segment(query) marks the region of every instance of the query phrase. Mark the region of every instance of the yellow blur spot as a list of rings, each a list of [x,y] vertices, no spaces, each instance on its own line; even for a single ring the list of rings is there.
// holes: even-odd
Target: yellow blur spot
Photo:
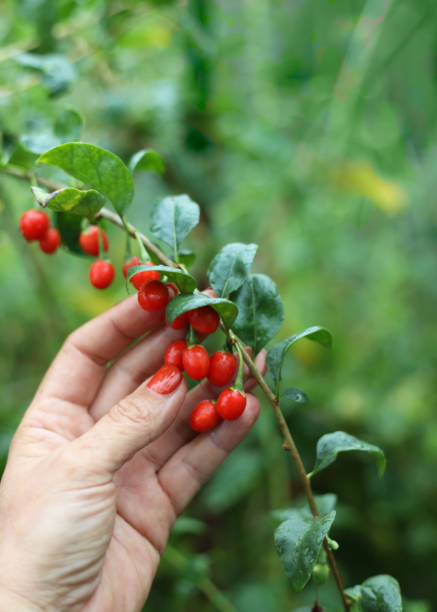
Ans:
[[[353,195],[365,196],[376,206],[388,214],[393,215],[399,214],[407,206],[407,199],[405,191],[396,183],[387,181],[377,174],[369,163],[365,162],[348,162],[332,171],[330,177],[330,181],[336,188]]]
[[[88,317],[94,317],[108,309],[115,304],[118,300],[114,298],[114,293],[112,292],[107,293],[96,289],[88,288],[90,289],[78,289],[69,294],[69,303],[79,312]]]

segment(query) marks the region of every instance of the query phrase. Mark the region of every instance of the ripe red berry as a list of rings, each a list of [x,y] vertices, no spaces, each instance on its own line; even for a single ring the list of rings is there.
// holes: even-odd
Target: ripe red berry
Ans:
[[[218,313],[210,306],[204,306],[195,309],[189,312],[188,315],[191,326],[199,333],[208,334],[213,333],[218,327],[220,320]]]
[[[127,272],[130,268],[140,264],[140,260],[139,260],[138,256],[133,256],[132,258],[124,263],[122,267],[123,274],[126,279],[127,276]]]
[[[227,352],[219,351],[212,354],[210,361],[210,370],[208,375],[208,379],[213,385],[221,387],[228,384],[234,376],[237,369],[237,361],[234,355]]]
[[[107,235],[103,229],[98,228],[98,226],[92,225],[83,232],[81,232],[79,239],[79,243],[83,250],[90,255],[94,256],[98,256],[100,251],[100,242],[99,231],[101,234],[103,242],[104,250],[107,251],[109,246]]]
[[[240,417],[246,406],[246,397],[245,393],[236,389],[227,388],[219,395],[216,406],[216,410],[221,417],[226,420],[234,420]]]
[[[179,340],[170,344],[165,353],[164,358],[164,363],[168,365],[172,365],[177,367],[183,370],[183,364],[182,357],[183,351],[187,348],[187,344],[185,340]]]
[[[221,420],[216,411],[214,403],[210,400],[204,400],[199,402],[190,415],[190,425],[194,431],[201,432],[209,430],[216,426]]]
[[[210,359],[207,351],[202,345],[195,345],[188,347],[183,351],[182,358],[183,366],[186,373],[189,377],[195,380],[200,380],[206,377],[209,371]]]
[[[137,273],[132,277],[131,277],[130,281],[138,291],[146,282],[154,280],[160,280],[160,275],[159,271],[146,270]],[[136,260],[135,263],[131,263],[128,268],[144,263],[139,261],[137,257],[131,259],[131,261]],[[155,265],[153,262],[149,261],[143,264],[148,265],[152,266]]]
[[[49,228],[43,238],[39,242],[40,248],[44,253],[51,254],[55,252],[61,243],[61,237],[59,231],[55,228]]]
[[[147,311],[157,311],[165,308],[169,300],[169,292],[166,285],[158,280],[152,280],[142,285],[137,295],[138,302],[141,307],[142,308]]]
[[[167,326],[172,328],[173,329],[177,330],[182,329],[188,325],[188,313],[182,313],[182,314],[175,318],[172,323],[171,326],[167,319],[167,317],[165,318],[165,322]]]
[[[23,213],[20,219],[19,226],[22,234],[27,241],[39,240],[43,238],[50,226],[50,221],[48,216],[44,211],[31,209]]]
[[[91,284],[95,287],[99,289],[104,289],[109,286],[112,282],[114,278],[115,273],[114,266],[109,262],[102,260],[98,260],[93,262],[89,270],[89,277]]]

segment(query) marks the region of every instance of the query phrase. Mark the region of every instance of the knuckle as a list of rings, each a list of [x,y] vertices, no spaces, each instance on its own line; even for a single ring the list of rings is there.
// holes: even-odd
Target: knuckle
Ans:
[[[126,397],[116,404],[110,412],[110,415],[115,421],[124,423],[128,422],[134,425],[143,425],[149,421],[151,416],[149,402],[132,395]]]

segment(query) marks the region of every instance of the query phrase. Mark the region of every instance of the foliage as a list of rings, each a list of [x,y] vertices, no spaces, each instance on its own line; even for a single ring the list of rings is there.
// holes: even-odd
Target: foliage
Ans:
[[[433,367],[436,341],[435,308],[436,215],[433,198],[435,153],[433,142],[437,94],[432,57],[437,9],[432,2],[393,1],[383,10],[380,2],[335,1],[314,9],[313,3],[261,2],[255,6],[229,2],[128,2],[74,1],[30,2],[9,0],[0,18],[1,165],[29,172],[40,153],[79,139],[117,153],[135,171],[135,195],[129,207],[129,221],[146,230],[156,203],[171,194],[187,193],[201,205],[202,217],[185,245],[198,253],[189,273],[200,279],[213,255],[228,241],[260,244],[256,273],[271,275],[281,294],[286,314],[281,341],[318,321],[334,332],[334,351],[326,351],[313,342],[297,342],[283,361],[281,389],[304,388],[309,402],[280,401],[308,467],[312,465],[316,440],[328,432],[344,430],[385,450],[389,467],[384,480],[356,453],[347,453],[313,479],[319,492],[334,490],[339,497],[334,533],[340,544],[340,567],[347,584],[365,584],[365,576],[389,570],[401,583],[407,611],[435,608],[436,532],[433,466],[437,456],[437,426],[432,404],[437,392]],[[212,577],[241,611],[292,609],[313,605],[313,585],[301,594],[292,593],[275,555],[265,517],[270,510],[300,500],[301,494],[266,405],[245,449],[256,462],[257,474],[239,467],[243,499],[236,494],[218,511],[208,504],[208,488],[189,510],[208,525],[205,535],[174,534],[174,541],[194,566],[185,582],[171,559],[162,568],[149,605],[176,611],[217,609],[196,587],[205,576]],[[34,201],[26,183],[0,175],[0,235],[2,303],[1,307],[2,457],[5,462],[9,440],[44,371],[67,331],[126,295],[123,282],[99,296],[86,286],[87,259],[62,253],[47,262],[15,234],[18,217]],[[67,180],[59,167],[40,164],[35,171],[77,190],[77,178],[115,202],[118,196],[74,174]],[[64,241],[74,250],[81,221],[80,215],[57,213]],[[125,245],[122,232],[110,227],[111,257],[121,266]],[[340,610],[330,579],[318,599],[326,610]],[[160,151],[166,170],[162,175],[145,155],[132,162],[136,152]],[[261,330],[256,346],[269,341],[269,332]],[[61,71],[52,56],[64,61]]]

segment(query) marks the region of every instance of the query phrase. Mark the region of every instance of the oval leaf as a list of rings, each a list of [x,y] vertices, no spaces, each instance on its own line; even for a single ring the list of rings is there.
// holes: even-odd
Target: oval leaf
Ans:
[[[257,354],[277,332],[281,327],[284,317],[284,310],[278,290],[272,279],[265,275],[259,274],[252,274],[244,283],[237,292],[233,294],[232,298],[238,306],[238,316],[232,328],[241,340],[253,348]]]
[[[78,142],[73,142],[60,145],[43,153],[39,158],[39,162],[56,166],[77,179],[103,193],[112,203],[117,212],[121,213],[132,200],[134,191],[134,183],[130,172],[121,159],[111,152],[91,144]]]
[[[380,477],[384,473],[386,462],[384,453],[379,447],[362,441],[342,431],[338,431],[332,433],[323,435],[317,442],[316,459],[315,465],[312,472],[307,476],[310,477],[324,469],[335,461],[339,453],[354,451],[364,452],[372,454],[376,459]]]
[[[159,174],[163,174],[165,170],[165,166],[163,160],[157,152],[151,149],[143,149],[134,154],[130,160],[128,166],[132,173],[140,171],[151,171]]]
[[[363,612],[402,612],[402,598],[398,581],[391,576],[387,575],[377,575],[366,580],[360,585],[350,588],[345,591],[348,596],[359,605],[359,609]]]
[[[299,511],[290,511],[289,518],[276,529],[274,537],[275,543],[280,560],[286,575],[290,578],[293,588],[298,591],[302,590],[310,579],[314,567],[317,562],[324,539],[328,533],[336,514],[334,510],[316,519],[305,516]]]
[[[181,314],[196,308],[209,305],[217,311],[226,326],[230,327],[237,316],[238,310],[237,306],[231,301],[221,298],[212,298],[206,295],[200,293],[191,295],[178,296],[172,300],[167,306],[166,311],[166,317],[171,324],[175,318]]]
[[[178,259],[179,247],[183,240],[194,227],[198,224],[200,216],[199,206],[186,195],[168,196],[158,203],[152,215],[151,226],[151,230],[155,235],[172,248],[176,260]]]
[[[153,266],[145,264],[142,264],[128,268],[127,275],[129,281],[133,276],[139,272],[149,270],[157,271],[165,275],[176,284],[182,293],[191,293],[196,287],[196,281],[194,277],[180,269],[161,265],[155,265]]]
[[[317,342],[326,347],[331,347],[332,343],[332,337],[330,333],[326,328],[318,326],[312,326],[299,333],[292,335],[270,348],[268,352],[267,359],[268,370],[273,379],[276,394],[278,394],[281,377],[282,367],[286,353],[295,342],[302,338],[307,338]]]
[[[312,514],[310,509],[306,500],[299,503],[297,507],[275,510],[270,514],[275,521],[281,522],[285,521],[293,517],[296,512],[298,512],[304,517],[312,518]],[[314,495],[315,504],[320,515],[324,515],[334,510],[337,503],[337,495],[330,493],[325,493],[327,494]]]
[[[213,259],[209,267],[207,274],[210,284],[218,296],[225,297],[229,295],[241,287],[249,275],[251,266],[258,247],[256,244],[231,243],[225,246]]]
[[[67,212],[86,217],[94,217],[104,205],[105,199],[97,190],[81,190],[73,188],[64,188],[51,193],[47,193],[36,187],[31,187],[32,191],[38,203],[44,207],[47,207],[58,212]]]

